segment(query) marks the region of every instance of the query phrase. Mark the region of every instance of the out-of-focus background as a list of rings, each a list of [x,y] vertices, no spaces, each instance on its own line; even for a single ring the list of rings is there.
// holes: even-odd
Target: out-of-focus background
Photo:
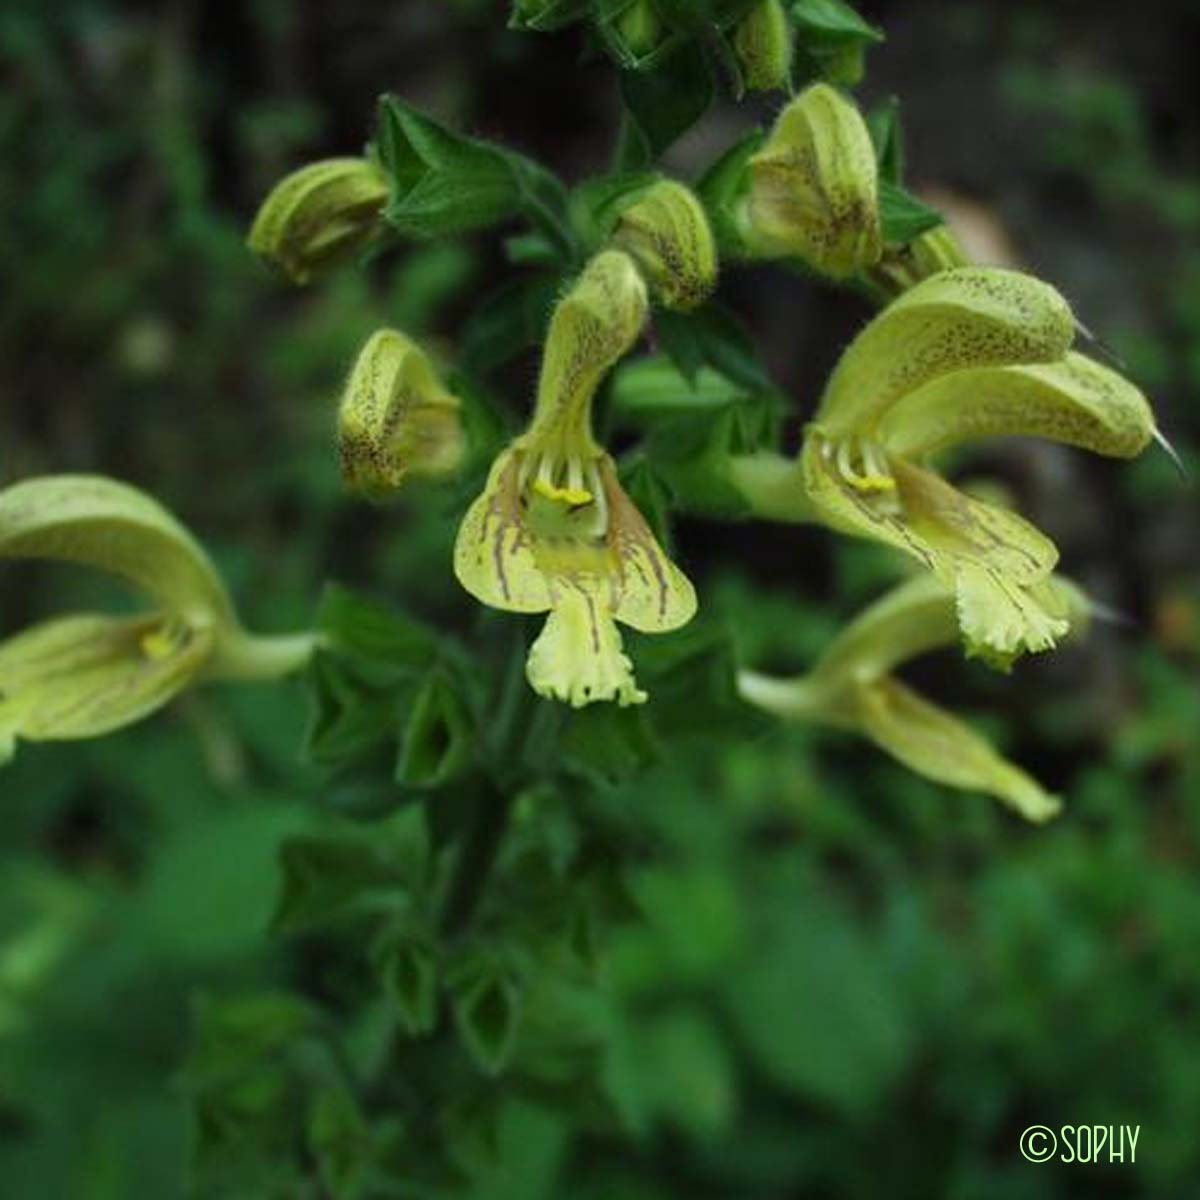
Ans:
[[[998,677],[949,653],[920,665],[913,678],[935,698],[971,716],[1068,804],[1047,829],[1025,828],[986,800],[930,786],[856,740],[793,730],[700,748],[612,799],[675,847],[614,959],[636,1053],[629,1055],[640,1135],[531,1127],[529,1147],[577,1183],[524,1185],[510,1195],[779,1197],[803,1195],[986,1198],[1193,1196],[1200,1169],[1200,563],[1196,495],[1159,451],[1120,465],[1044,444],[1015,443],[974,455],[970,471],[1001,480],[1062,549],[1064,569],[1128,622],[1098,627],[1085,645]],[[445,558],[456,515],[435,493],[414,504],[372,509],[342,495],[332,448],[333,404],[354,349],[383,322],[452,344],[464,313],[506,276],[496,237],[412,248],[300,292],[272,281],[242,246],[255,205],[284,172],[315,158],[361,150],[378,92],[392,91],[463,129],[511,143],[576,181],[605,168],[616,124],[615,68],[602,57],[581,63],[578,31],[542,37],[505,32],[503,6],[484,0],[242,4],[6,0],[0,11],[0,483],[54,471],[103,471],[154,491],[210,546],[253,627],[281,631],[308,623],[323,580],[351,583],[450,628],[474,619]],[[181,1196],[193,1139],[186,1074],[196,999],[267,983],[337,992],[329,974],[358,968],[265,932],[278,884],[276,847],[326,806],[321,777],[298,758],[305,717],[300,683],[193,694],[144,725],[94,743],[23,747],[0,777],[0,1176],[5,1194],[35,1200]],[[902,97],[911,185],[950,216],[981,259],[1022,265],[1060,286],[1087,325],[1147,392],[1194,478],[1200,467],[1200,119],[1194,81],[1200,14],[1193,3],[881,1],[860,6],[889,36],[869,57],[863,102]],[[683,522],[678,553],[712,610],[735,616],[747,661],[801,671],[837,627],[896,576],[889,555],[815,531]],[[840,348],[869,311],[864,302],[771,267],[730,271],[723,285],[802,422]],[[105,584],[83,573],[16,563],[0,570],[0,633],[56,611],[115,602]],[[1140,1124],[1136,1165],[1027,1164],[1016,1139],[1030,1125]],[[671,168],[693,176],[754,120],[767,121],[778,98],[719,108],[669,155]],[[272,1190],[211,1194],[309,1196],[283,1169]],[[511,374],[516,406],[533,375],[532,360]]]

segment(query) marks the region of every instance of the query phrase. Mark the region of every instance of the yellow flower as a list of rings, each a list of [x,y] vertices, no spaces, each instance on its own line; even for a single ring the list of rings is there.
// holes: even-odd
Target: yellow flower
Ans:
[[[1017,766],[1004,758],[969,725],[922,697],[893,674],[905,661],[956,641],[957,625],[954,596],[934,577],[923,574],[905,582],[870,607],[840,633],[808,676],[782,680],[747,671],[739,673],[739,691],[747,701],[786,720],[818,723],[864,735],[911,770],[950,787],[990,794],[1030,821],[1042,823],[1059,813],[1062,803]],[[1072,629],[1081,631],[1089,615],[1088,601],[1072,584],[1058,577],[1049,577],[1044,585],[1048,600],[1071,621]]]
[[[373,499],[382,498],[399,489],[410,475],[441,476],[457,471],[466,450],[458,398],[443,386],[428,356],[418,345],[398,330],[380,329],[369,338],[360,351],[343,391],[338,418],[338,448],[342,478],[350,489]]]
[[[593,394],[609,368],[636,342],[647,316],[646,288],[633,261],[622,251],[606,250],[595,256],[554,312],[548,332],[533,422],[495,461],[484,490],[464,517],[455,546],[455,572],[463,587],[483,603],[506,611],[551,613],[527,660],[527,677],[535,692],[577,706],[608,699],[624,705],[645,701],[623,649],[617,620],[643,632],[666,631],[686,623],[695,612],[696,598],[690,582],[667,557],[619,483],[613,460],[592,437],[590,411]]]
[[[1156,433],[1146,397],[1119,374],[1070,350],[1075,324],[1066,302],[1051,287],[1028,276],[994,268],[965,268],[942,272],[911,288],[867,325],[839,360],[800,453],[803,486],[817,517],[835,529],[892,545],[919,560],[955,594],[959,624],[968,650],[1003,666],[1024,651],[1047,650],[1068,630],[1045,585],[1059,557],[1052,542],[1019,515],[964,495],[931,469],[930,458],[951,445],[998,435],[1040,436],[1115,457],[1135,457]]]
[[[241,628],[226,590],[203,549],[164,508],[134,488],[100,476],[68,475],[31,479],[0,491],[0,559],[39,558],[87,565],[111,573],[151,599],[154,610],[137,616],[73,614],[42,622],[0,643],[0,763],[12,756],[17,738],[33,741],[89,738],[132,723],[162,706],[187,685],[200,680],[272,678],[302,666],[313,650],[312,634],[257,638]]]
[[[849,277],[875,264],[882,252],[877,163],[868,129],[857,107],[836,89],[822,82],[810,86],[783,109],[763,146],[748,159],[748,187],[738,219],[746,251],[753,257],[797,256],[822,273],[837,278]]]

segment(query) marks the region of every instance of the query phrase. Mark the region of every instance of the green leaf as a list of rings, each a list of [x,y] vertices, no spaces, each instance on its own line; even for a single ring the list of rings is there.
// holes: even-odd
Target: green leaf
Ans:
[[[887,1093],[909,1053],[909,1035],[896,986],[882,963],[877,947],[841,908],[806,889],[778,886],[786,881],[761,871],[756,883],[762,902],[762,922],[744,960],[727,974],[726,1003],[742,1042],[766,1076],[792,1093],[860,1115]]]
[[[651,462],[642,455],[629,467],[622,464],[621,481],[627,494],[649,525],[653,534],[668,555],[672,553],[673,538],[671,524],[671,489]]]
[[[881,223],[884,241],[891,245],[906,245],[921,234],[944,223],[944,219],[940,213],[924,204],[903,188],[880,178],[879,185]]]
[[[646,708],[656,734],[667,744],[690,737],[719,737],[724,740],[750,735],[769,726],[766,721],[739,698],[736,684],[737,660],[731,631],[723,625],[699,621],[667,636],[641,639],[632,647],[639,678],[651,696]]]
[[[557,30],[580,20],[588,14],[593,0],[513,0],[508,25],[513,29],[535,32],[549,32]]]
[[[686,44],[673,53],[655,70],[643,72],[623,71],[620,81],[620,91],[626,115],[618,157],[619,170],[628,172],[642,169],[656,162],[665,150],[705,114],[712,100],[714,92],[712,76],[703,51],[696,44]]]
[[[710,301],[692,312],[661,311],[656,314],[654,328],[662,348],[690,383],[695,380],[701,368],[707,365],[733,382],[750,391],[773,391],[773,384],[758,360],[751,340],[740,320],[716,301]]]
[[[410,1036],[419,1036],[431,1032],[436,1024],[439,985],[437,967],[432,948],[427,940],[406,929],[387,930],[373,948],[372,958],[384,992]]]
[[[435,669],[421,686],[410,710],[395,772],[396,781],[406,786],[436,788],[460,776],[470,763],[475,742],[475,731],[465,705],[444,671]]]
[[[308,761],[323,765],[339,765],[360,758],[396,734],[399,729],[399,698],[394,691],[381,689],[364,682],[359,672],[350,664],[319,651],[314,657],[307,671],[311,709],[303,745],[303,754]]]
[[[662,177],[655,171],[638,171],[591,179],[576,187],[570,195],[569,203],[572,223],[581,241],[589,251],[598,250],[608,238],[621,214],[639,195]]]
[[[380,682],[389,682],[427,670],[439,654],[439,638],[434,632],[392,607],[331,582],[324,588],[317,614],[317,625],[330,647],[359,661],[366,678]]]
[[[521,1018],[521,992],[511,976],[497,969],[486,967],[472,972],[467,980],[453,988],[453,1001],[455,1018],[465,1045],[478,1065],[486,1074],[496,1075],[503,1071],[513,1053]]]
[[[850,5],[840,0],[795,0],[791,9],[792,18],[797,27],[798,37],[793,73],[797,83],[818,77],[832,83],[850,87],[857,85],[863,77],[865,52],[868,48],[885,40],[882,32],[864,21]]]
[[[760,129],[750,132],[734,144],[711,165],[698,184],[696,190],[704,205],[722,256],[736,257],[743,251],[743,241],[738,222],[739,207],[748,187],[748,160],[762,147],[766,134]]]
[[[374,838],[301,836],[289,839],[280,850],[283,883],[271,926],[278,932],[294,932],[335,921],[365,907],[394,908],[403,902],[406,894],[397,864],[386,856]]]
[[[466,370],[478,374],[486,374],[532,346],[540,344],[547,328],[551,310],[560,293],[564,277],[555,272],[538,274],[510,281],[482,301],[465,324],[461,340],[462,362]]]
[[[318,1090],[312,1101],[307,1122],[307,1141],[320,1169],[322,1181],[334,1200],[353,1200],[362,1195],[362,1187],[374,1149],[369,1129],[353,1096],[343,1085],[331,1085]]]
[[[641,705],[623,708],[610,704],[599,704],[574,711],[564,719],[559,745],[562,767],[594,783],[615,786],[635,777],[658,759],[659,753],[651,735]]]
[[[492,226],[522,215],[567,255],[573,248],[566,216],[566,197],[561,183],[540,165],[520,155],[481,140],[469,138],[449,130],[395,97],[385,96],[380,101],[376,155],[392,183],[392,194],[384,213],[386,221],[403,236],[421,240],[456,235]]]
[[[872,110],[867,116],[866,121],[876,152],[880,178],[884,182],[899,186],[902,182],[904,167],[904,145],[899,113],[899,100],[893,96]]]
[[[808,46],[875,44],[885,40],[882,31],[866,22],[851,5],[841,0],[794,0],[790,9],[790,16]]]
[[[199,996],[192,1007],[192,1046],[180,1075],[181,1082],[190,1088],[200,1088],[235,1077],[262,1059],[278,1052],[315,1027],[319,1016],[308,1002],[288,993],[275,990],[222,996]]]

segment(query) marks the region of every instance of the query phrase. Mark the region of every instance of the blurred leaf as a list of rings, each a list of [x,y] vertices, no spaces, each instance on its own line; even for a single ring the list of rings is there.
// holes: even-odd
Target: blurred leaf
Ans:
[[[434,670],[419,688],[409,712],[395,773],[396,782],[407,786],[427,788],[441,787],[464,772],[471,760],[475,743],[475,728],[455,687],[444,671]]]
[[[452,985],[455,1018],[465,1045],[478,1065],[486,1074],[495,1075],[504,1070],[513,1052],[521,1017],[521,994],[515,981],[503,971],[485,967],[471,972],[466,980]]]
[[[739,699],[736,686],[736,654],[730,631],[720,625],[696,622],[670,635],[638,640],[634,654],[639,676],[651,697],[646,707],[654,730],[666,745],[680,738],[718,736],[724,739],[762,729],[766,722]]]
[[[435,633],[392,607],[331,582],[325,586],[317,612],[317,627],[334,649],[361,660],[364,667],[381,682],[428,669],[439,653],[439,639]]]
[[[319,1090],[313,1098],[309,1115],[307,1133],[308,1144],[319,1165],[322,1179],[333,1200],[354,1200],[362,1194],[373,1148],[369,1130],[353,1096],[344,1086],[331,1086]]]
[[[373,948],[372,958],[385,994],[395,1009],[406,1031],[413,1037],[430,1033],[436,1025],[438,992],[439,988],[437,966],[430,945],[422,938],[403,928],[390,930],[382,936]]]
[[[406,894],[397,867],[374,838],[342,836],[306,836],[289,839],[282,847],[280,853],[283,881],[272,925],[277,932],[290,933],[335,921],[366,906],[392,908],[403,902]]]
[[[785,892],[775,891],[779,903],[761,910],[764,924],[748,942],[749,956],[728,978],[724,991],[728,1007],[746,1049],[753,1054],[760,1070],[777,1084],[801,1096],[837,1106],[847,1113],[862,1113],[885,1095],[908,1056],[910,1035],[900,995],[882,967],[876,949],[844,911],[809,892],[802,908],[795,907],[796,892],[788,889],[793,904],[782,904]],[[778,881],[763,877],[758,885],[770,890]]]
[[[880,211],[884,242],[895,245],[905,245],[924,232],[945,223],[940,213],[924,204],[904,189],[882,178],[879,183]]]
[[[558,274],[540,273],[510,281],[481,301],[465,324],[461,340],[462,362],[469,371],[484,374],[503,364],[524,350],[541,342],[546,330],[551,310],[560,292],[562,280]]]
[[[866,119],[875,149],[882,181],[897,186],[901,185],[904,171],[904,145],[900,120],[898,99],[894,95],[871,110]]]
[[[315,1027],[318,1015],[309,1003],[292,994],[273,990],[221,996],[200,996],[192,1007],[193,1043],[180,1077],[189,1088],[198,1088],[237,1076],[263,1058],[275,1054]]]
[[[769,391],[773,388],[771,380],[759,362],[751,339],[738,318],[714,300],[689,313],[662,310],[656,313],[654,330],[662,348],[689,382],[694,382],[703,366],[708,366],[733,382],[752,392]]]
[[[311,711],[304,744],[304,756],[311,762],[324,765],[337,765],[356,759],[396,734],[399,728],[397,698],[394,692],[365,685],[353,668],[325,653],[317,652],[309,666],[307,677],[310,687]]]
[[[596,704],[574,711],[565,719],[560,738],[560,752],[564,768],[592,782],[613,786],[634,777],[657,759],[659,753],[650,734],[641,706],[619,707],[613,704]]]
[[[869,24],[845,0],[793,0],[790,7],[790,17],[809,45],[877,44],[885,39],[880,30]]]
[[[554,31],[581,19],[586,16],[592,4],[592,0],[512,0],[509,24],[511,28],[539,32]]]
[[[636,171],[655,163],[670,145],[704,115],[712,101],[714,90],[710,70],[702,48],[689,42],[672,53],[652,71],[623,71],[620,78],[620,91],[626,114],[626,119],[619,156],[619,168],[624,171]]]

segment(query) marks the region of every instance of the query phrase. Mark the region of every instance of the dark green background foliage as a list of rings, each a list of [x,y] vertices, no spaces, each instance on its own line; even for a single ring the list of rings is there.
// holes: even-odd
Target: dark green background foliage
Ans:
[[[319,619],[334,643],[303,682],[196,692],[146,724],[97,742],[25,747],[0,779],[0,1177],[5,1195],[34,1198],[435,1196],[620,1198],[1193,1196],[1200,1173],[1200,692],[1200,572],[1193,496],[1159,453],[1124,467],[1042,444],[993,447],[966,465],[1002,479],[1062,548],[1066,570],[1132,622],[1001,678],[949,654],[918,665],[917,683],[971,716],[1069,803],[1057,824],[1027,829],[985,799],[934,788],[853,739],[768,727],[730,698],[732,661],[801,671],[836,627],[895,576],[888,554],[816,531],[678,519],[673,546],[702,593],[702,619],[678,635],[629,640],[652,701],[641,713],[599,708],[571,716],[507,687],[528,633],[522,620],[481,610],[453,583],[448,556],[457,518],[479,475],[374,509],[342,495],[331,442],[335,397],[355,348],[382,323],[439,341],[472,371],[484,405],[515,429],[528,409],[536,352],[503,361],[514,339],[536,343],[544,299],[494,300],[511,279],[536,279],[545,245],[525,239],[512,266],[492,233],[399,248],[302,292],[284,289],[249,258],[241,239],[259,199],[291,167],[363,147],[382,91],[547,164],[571,185],[608,168],[622,102],[618,68],[573,24],[553,33],[510,32],[492,3],[208,4],[9,0],[0,11],[0,296],[0,483],[48,471],[103,471],[154,491],[208,543],[255,629],[285,631]],[[880,2],[861,9],[889,38],[870,51],[863,103],[902,96],[910,186],[953,194],[1007,234],[1021,262],[1058,285],[1149,394],[1195,475],[1200,431],[1200,205],[1194,4]],[[774,267],[729,270],[720,298],[745,321],[758,362],[735,349],[723,370],[767,372],[790,401],[784,435],[793,440],[840,348],[870,311],[864,301]],[[1018,1133],[1032,1124],[1139,1123],[1137,1166],[1030,1165],[1018,1155]],[[114,597],[86,574],[21,565],[4,568],[0,628]],[[778,102],[720,103],[666,155],[669,168],[692,178]],[[629,485],[651,518],[661,515],[672,446],[704,444],[711,422],[627,463]],[[626,130],[626,167],[662,134]],[[488,847],[508,820],[486,883]],[[664,345],[690,335],[663,322]]]

